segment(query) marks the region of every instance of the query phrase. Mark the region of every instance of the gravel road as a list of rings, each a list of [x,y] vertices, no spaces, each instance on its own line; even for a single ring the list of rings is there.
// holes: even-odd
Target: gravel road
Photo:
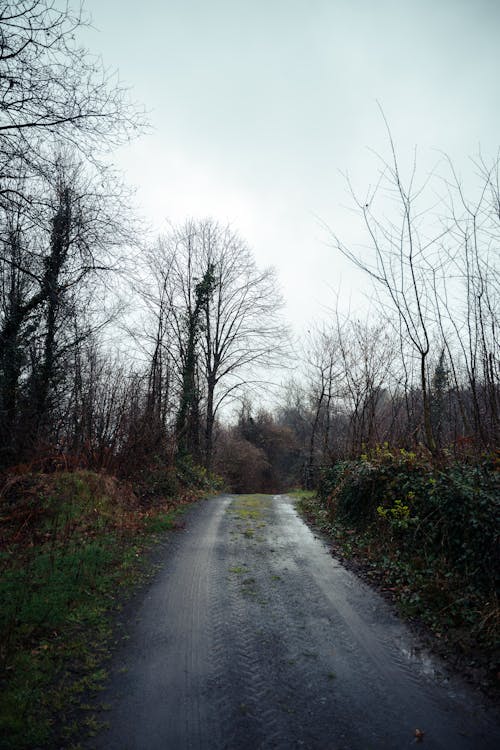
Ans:
[[[87,746],[100,750],[291,750],[295,748],[334,750],[393,750],[421,745],[424,750],[479,750],[500,747],[500,726],[475,693],[447,674],[440,663],[426,654],[384,600],[332,557],[325,545],[299,518],[290,497],[262,496],[222,496],[201,502],[189,513],[185,527],[165,549],[161,569],[139,599],[127,625],[129,637],[114,658],[111,679],[102,700],[111,706],[103,717],[111,726]],[[415,730],[425,733],[418,740]]]

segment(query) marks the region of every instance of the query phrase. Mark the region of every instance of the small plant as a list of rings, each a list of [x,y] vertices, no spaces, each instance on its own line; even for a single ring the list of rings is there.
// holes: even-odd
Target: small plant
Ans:
[[[379,505],[377,508],[377,512],[378,516],[388,522],[392,528],[399,530],[406,530],[408,527],[411,520],[410,513],[410,509],[408,505],[404,504],[400,498],[396,498],[393,505],[389,507],[384,507],[384,505]],[[410,495],[414,497],[414,493],[407,493]]]

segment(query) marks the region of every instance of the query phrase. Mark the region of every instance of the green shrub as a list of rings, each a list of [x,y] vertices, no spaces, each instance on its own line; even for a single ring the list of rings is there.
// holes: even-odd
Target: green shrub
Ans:
[[[429,479],[426,496],[416,497],[415,512],[423,521],[420,531],[416,536],[416,542],[425,545],[428,550],[442,551],[451,566],[461,571],[479,587],[491,586],[499,575],[498,564],[500,485],[498,473],[488,471],[485,467],[454,464],[444,471],[439,471]]]
[[[180,494],[182,482],[179,481],[175,468],[159,464],[147,468],[142,471],[136,481],[136,487],[138,492],[143,500],[174,498]]]
[[[215,492],[221,490],[223,486],[223,482],[222,478],[207,471],[205,467],[195,463],[190,455],[184,455],[178,457],[176,466],[178,479],[182,485],[190,489],[197,490],[203,490],[209,492]]]
[[[400,548],[401,554],[405,559],[416,558],[434,561],[464,575],[468,581],[480,588],[491,589],[498,577],[498,543],[500,482],[498,472],[490,461],[478,465],[460,464],[452,461],[439,465],[433,464],[428,454],[391,449],[385,445],[361,456],[359,460],[338,464],[323,472],[318,495],[327,510],[331,520],[359,531],[371,530],[374,535]]]

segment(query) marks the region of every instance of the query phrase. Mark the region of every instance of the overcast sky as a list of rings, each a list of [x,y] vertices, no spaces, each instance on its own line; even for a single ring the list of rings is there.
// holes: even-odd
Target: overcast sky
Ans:
[[[317,217],[354,241],[358,234],[343,175],[347,170],[361,193],[376,177],[377,162],[370,149],[387,155],[387,141],[377,102],[381,102],[404,162],[416,145],[423,174],[435,161],[439,150],[447,151],[467,177],[467,158],[481,148],[485,156],[494,156],[500,143],[500,0],[141,0],[85,0],[96,30],[87,31],[83,41],[133,88],[133,96],[150,111],[152,132],[116,154],[116,161],[136,187],[142,213],[160,230],[167,220],[177,223],[188,217],[212,217],[232,224],[250,244],[260,265],[275,265],[287,300],[287,316],[297,326],[323,314],[323,306],[332,304],[332,289],[340,288],[345,305],[350,298],[355,310],[360,303],[359,291],[364,282],[331,247]]]

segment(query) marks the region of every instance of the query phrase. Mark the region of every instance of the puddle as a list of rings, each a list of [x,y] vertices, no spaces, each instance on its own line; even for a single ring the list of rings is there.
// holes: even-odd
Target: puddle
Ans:
[[[407,644],[398,644],[400,653],[407,664],[416,669],[422,674],[426,676],[444,683],[448,683],[448,678],[445,674],[442,667],[436,658],[424,649],[418,646],[410,646]]]

